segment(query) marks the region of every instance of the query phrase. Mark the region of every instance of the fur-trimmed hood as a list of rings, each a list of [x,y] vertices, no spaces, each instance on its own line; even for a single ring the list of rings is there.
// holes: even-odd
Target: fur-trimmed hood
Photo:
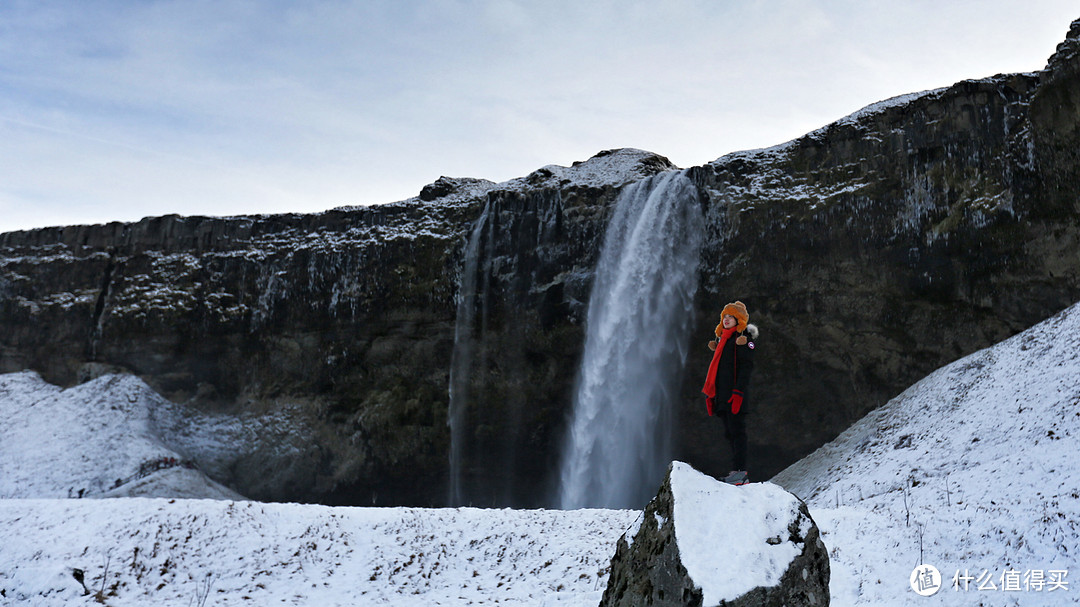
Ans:
[[[757,339],[759,335],[759,328],[754,324],[748,323],[744,332],[746,334],[752,339]]]
[[[758,326],[748,323],[746,327],[739,335],[735,343],[739,346],[745,346],[749,344],[752,350],[753,348],[753,343],[748,340],[756,340],[759,334]]]

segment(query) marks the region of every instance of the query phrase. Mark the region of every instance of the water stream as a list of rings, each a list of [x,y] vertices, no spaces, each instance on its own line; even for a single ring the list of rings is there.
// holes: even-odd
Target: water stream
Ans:
[[[666,172],[628,186],[620,195],[604,239],[588,309],[585,348],[575,391],[572,415],[563,452],[558,503],[561,508],[643,508],[661,482],[671,455],[672,411],[686,357],[693,314],[692,302],[698,286],[698,263],[703,237],[703,218],[696,188],[682,172]]]
[[[474,226],[466,245],[464,265],[459,288],[455,326],[455,338],[449,380],[449,399],[448,424],[450,431],[449,485],[448,506],[466,505],[466,496],[462,485],[465,461],[470,378],[473,363],[476,335],[477,297],[481,298],[481,335],[486,314],[486,280],[479,281],[481,247],[489,213],[490,204],[486,204]]]

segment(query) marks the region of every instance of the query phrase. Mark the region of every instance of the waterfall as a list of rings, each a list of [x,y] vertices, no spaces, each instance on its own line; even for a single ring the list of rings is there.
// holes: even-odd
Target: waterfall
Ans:
[[[667,172],[630,185],[620,194],[603,242],[589,304],[586,327],[586,339],[560,471],[560,507],[642,508],[663,478],[671,450],[672,411],[686,357],[698,279],[698,262],[703,236],[703,219],[696,188],[682,172]]]
[[[457,304],[454,346],[452,354],[449,382],[449,406],[447,422],[450,429],[449,486],[448,505],[453,506],[464,505],[466,499],[462,485],[463,468],[465,455],[470,372],[473,367],[475,321],[478,286],[486,286],[486,279],[483,285],[477,284],[480,271],[481,243],[488,217],[490,204],[486,204],[474,226],[466,245],[463,273],[460,280]],[[481,292],[482,306],[486,308],[486,301]],[[482,322],[487,314],[481,313]]]

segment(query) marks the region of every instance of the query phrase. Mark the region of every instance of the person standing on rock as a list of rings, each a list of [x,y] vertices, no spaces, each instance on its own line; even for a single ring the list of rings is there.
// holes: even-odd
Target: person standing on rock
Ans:
[[[745,420],[748,402],[748,389],[754,361],[755,340],[759,333],[756,326],[748,323],[749,317],[746,307],[740,300],[723,307],[721,323],[715,329],[716,340],[708,342],[708,347],[714,352],[702,392],[706,395],[706,406],[709,416],[719,415],[724,423],[725,435],[733,450],[733,470],[723,481],[735,484],[744,484],[749,481],[746,470],[747,448],[747,436]]]

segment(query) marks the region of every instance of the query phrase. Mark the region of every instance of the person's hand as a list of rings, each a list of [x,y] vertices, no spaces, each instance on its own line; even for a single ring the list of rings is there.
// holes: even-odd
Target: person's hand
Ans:
[[[717,347],[718,343],[714,340],[707,343],[708,347],[711,351],[715,351]]]
[[[732,391],[732,396],[728,399],[728,403],[731,404],[731,410],[732,414],[738,414],[741,408],[743,400],[743,393],[737,389]]]

